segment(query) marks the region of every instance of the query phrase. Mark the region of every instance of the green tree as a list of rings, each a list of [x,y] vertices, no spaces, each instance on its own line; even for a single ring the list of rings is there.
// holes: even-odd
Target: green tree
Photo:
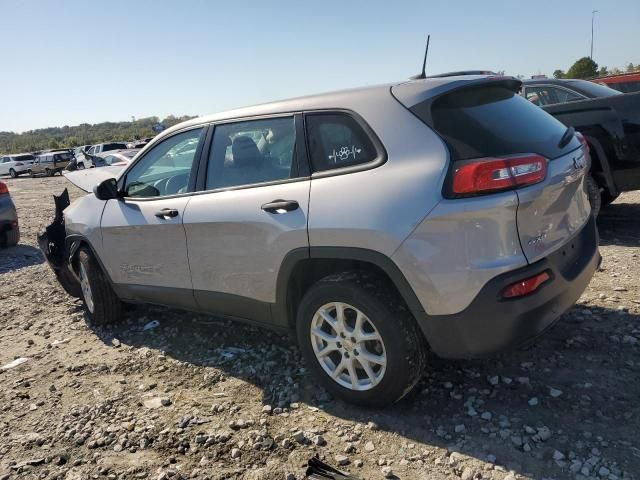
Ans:
[[[602,66],[604,67],[600,67],[597,73],[598,76],[605,76],[609,74],[608,70],[606,66]]]
[[[48,148],[53,149],[61,148],[59,142],[55,139],[51,139],[48,144]]]
[[[590,78],[597,76],[598,67],[597,63],[588,57],[582,57],[573,64],[567,72],[566,77],[571,78],[583,79]]]
[[[629,63],[626,68],[626,72],[629,73],[635,72],[636,68],[632,62],[629,62]]]
[[[553,77],[557,79],[560,79],[565,78],[566,75],[564,71],[560,69],[556,69],[553,73]]]

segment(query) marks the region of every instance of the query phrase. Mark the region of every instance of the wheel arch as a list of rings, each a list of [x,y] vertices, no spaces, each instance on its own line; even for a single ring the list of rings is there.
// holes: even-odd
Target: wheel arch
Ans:
[[[388,256],[372,250],[354,247],[311,247],[295,249],[285,256],[278,275],[276,289],[276,302],[273,314],[276,319],[285,318],[276,323],[287,325],[291,330],[295,332],[297,306],[308,289],[318,280],[334,273],[353,270],[370,272],[383,277],[389,281],[403,300],[411,313],[417,319],[426,314],[417,297],[399,268]]]
[[[590,132],[585,132],[584,136],[590,148],[592,164],[591,168],[592,176],[597,179],[602,187],[607,189],[610,195],[615,195],[619,193],[614,180],[610,163],[606,152],[600,140]]]
[[[109,284],[114,288],[114,284],[110,276],[109,272],[105,267],[92,244],[86,237],[76,234],[68,235],[65,240],[65,247],[68,254],[68,262],[73,272],[77,275],[76,269],[79,251],[84,247],[88,248],[98,263]]]

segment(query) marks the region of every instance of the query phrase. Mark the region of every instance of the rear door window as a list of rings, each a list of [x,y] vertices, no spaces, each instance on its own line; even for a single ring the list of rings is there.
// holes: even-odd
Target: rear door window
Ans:
[[[350,115],[343,113],[312,113],[305,116],[306,131],[310,158],[314,172],[318,172],[365,164],[373,161],[378,157],[378,153],[371,139],[360,124]]]
[[[576,139],[560,149],[558,145],[567,128],[550,115],[510,89],[500,86],[490,85],[459,90],[432,100],[427,100],[410,108],[413,112],[440,135],[446,143],[454,160],[501,156],[523,153],[536,153],[551,159],[556,158],[578,147]]]

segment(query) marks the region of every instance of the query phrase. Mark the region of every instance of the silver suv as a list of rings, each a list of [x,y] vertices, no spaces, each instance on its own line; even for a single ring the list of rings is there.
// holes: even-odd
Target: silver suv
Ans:
[[[145,302],[219,314],[295,333],[308,367],[334,395],[361,405],[381,406],[399,400],[417,383],[428,361],[427,351],[449,358],[481,357],[527,342],[554,323],[580,297],[600,262],[597,233],[585,191],[584,173],[589,163],[588,150],[570,130],[519,95],[520,81],[507,76],[459,76],[427,79],[301,98],[236,110],[188,121],[165,131],[144,148],[131,164],[110,179],[105,168],[68,174],[67,179],[89,190],[87,174],[101,175],[103,180],[86,196],[68,206],[68,195],[57,197],[57,219],[39,239],[43,251],[67,291],[83,299],[90,319],[97,324],[117,321],[124,302]]]

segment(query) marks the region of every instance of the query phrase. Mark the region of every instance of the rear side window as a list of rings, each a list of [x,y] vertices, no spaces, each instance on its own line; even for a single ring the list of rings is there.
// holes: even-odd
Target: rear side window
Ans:
[[[351,115],[337,113],[329,114],[307,114],[306,119],[306,126],[309,152],[312,165],[315,172],[359,165],[373,161],[378,155],[373,143],[360,124]]]
[[[108,151],[121,149],[125,149],[127,148],[125,144],[117,143],[112,143],[110,144],[105,144],[102,151]]]
[[[70,153],[62,153],[60,154],[56,154],[54,157],[54,161],[68,161],[72,159],[73,157],[74,156]]]
[[[35,157],[32,155],[20,155],[16,157],[15,156],[16,161],[29,161],[34,160]]]
[[[414,113],[438,133],[446,143],[454,160],[511,155],[521,153],[536,153],[551,159],[558,157],[576,148],[576,142],[571,142],[562,149],[557,147],[567,127],[547,113],[511,90],[500,86],[483,86],[456,91],[433,100],[428,100],[410,108]]]

